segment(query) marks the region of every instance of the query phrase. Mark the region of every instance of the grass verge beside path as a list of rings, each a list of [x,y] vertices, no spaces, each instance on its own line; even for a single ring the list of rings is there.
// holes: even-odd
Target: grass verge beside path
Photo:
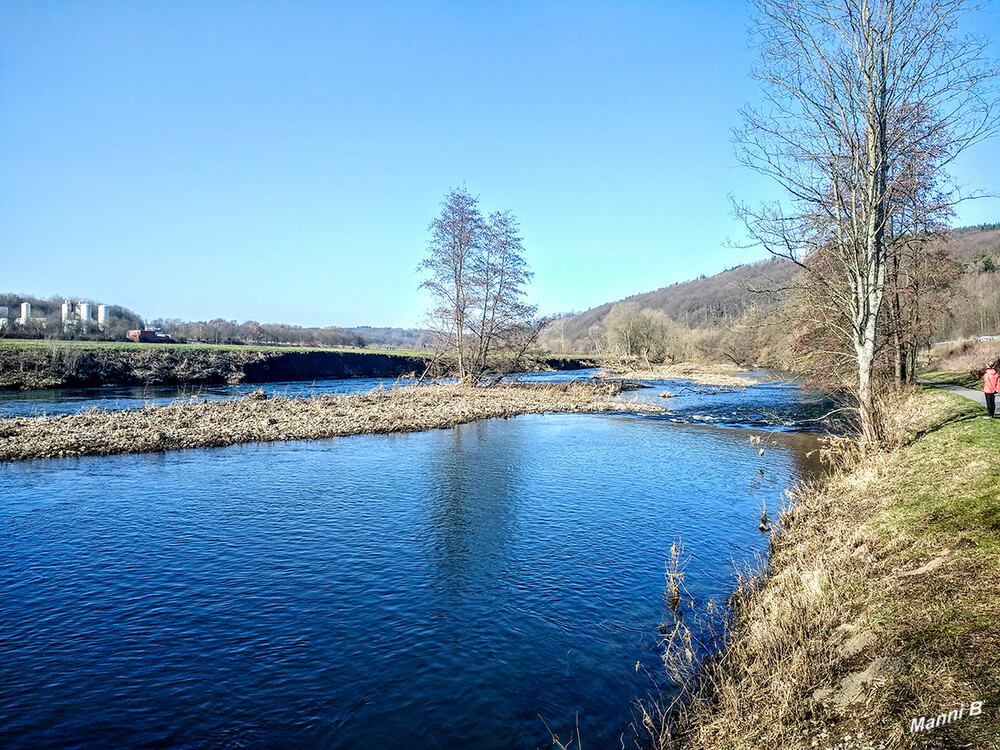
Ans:
[[[922,371],[919,376],[931,383],[946,385],[955,385],[977,390],[981,390],[983,383],[981,374],[977,374],[967,371],[962,372],[956,371]]]
[[[721,750],[731,748],[1000,748],[1000,420],[981,420],[981,407],[953,394],[930,390],[913,394],[903,406],[909,423],[900,427],[909,437],[895,450],[868,456],[842,454],[845,464],[823,482],[797,490],[794,509],[782,513],[783,532],[773,536],[770,572],[755,583],[747,583],[733,598],[735,624],[725,653],[704,666],[701,683],[673,738],[660,734],[660,747]],[[923,728],[911,732],[911,721],[923,717]],[[970,716],[971,703],[981,703],[981,714]]]
[[[173,404],[110,413],[94,409],[80,414],[0,420],[0,461],[126,453],[154,452],[187,448],[227,446],[240,443],[314,439],[361,434],[378,434],[442,428],[482,419],[548,412],[662,412],[658,405],[612,400],[624,390],[619,384],[573,383],[556,385],[506,384],[489,387],[458,385],[410,386],[358,395],[303,398],[269,397],[261,390],[239,400]]]

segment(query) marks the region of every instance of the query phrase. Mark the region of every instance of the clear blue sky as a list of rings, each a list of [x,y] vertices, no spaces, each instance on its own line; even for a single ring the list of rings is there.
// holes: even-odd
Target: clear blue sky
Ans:
[[[514,1],[398,2],[132,2],[4,0],[0,13],[0,291],[88,298],[128,306],[145,317],[220,318],[310,325],[419,325],[426,305],[415,269],[425,252],[428,225],[448,189],[465,184],[487,210],[510,209],[520,218],[529,262],[536,274],[529,296],[546,313],[585,308],[762,257],[723,246],[743,234],[730,215],[728,193],[753,201],[773,188],[736,164],[729,138],[741,105],[754,98],[745,2]],[[974,150],[952,171],[973,187],[1000,191],[1000,145],[995,140]],[[1000,200],[972,202],[961,209],[958,224],[1000,221]],[[976,29],[1000,39],[1000,14],[988,2]]]

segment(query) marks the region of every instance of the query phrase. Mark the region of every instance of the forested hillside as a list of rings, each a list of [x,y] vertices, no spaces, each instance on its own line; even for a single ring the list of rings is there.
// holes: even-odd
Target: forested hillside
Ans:
[[[793,339],[796,335],[798,266],[787,260],[775,258],[732,268],[715,275],[678,283],[554,320],[543,333],[542,344],[556,352],[601,353],[624,349],[641,356],[643,350],[670,358],[702,358],[731,359],[780,367],[789,366]],[[1000,223],[956,229],[951,233],[947,246],[959,272],[948,309],[940,311],[940,319],[933,329],[932,339],[939,340],[1000,333]],[[942,267],[942,274],[953,272]]]
[[[552,322],[542,334],[542,345],[556,351],[587,353],[612,353],[619,344],[632,349],[637,338],[663,338],[666,345],[659,347],[662,351],[648,351],[649,356],[672,358],[714,358],[741,359],[745,354],[745,325],[752,320],[759,329],[754,335],[765,335],[769,341],[763,347],[772,350],[776,339],[788,339],[791,324],[772,314],[785,298],[798,269],[791,261],[775,258],[726,270],[718,274],[672,285],[615,302],[610,302],[579,314],[562,317]],[[730,331],[738,331],[744,341],[731,340]],[[765,331],[761,326],[765,318],[769,320]]]
[[[954,230],[950,244],[954,258],[961,270],[959,283],[948,310],[934,336],[935,340],[952,340],[985,335],[1000,335],[1000,223]]]

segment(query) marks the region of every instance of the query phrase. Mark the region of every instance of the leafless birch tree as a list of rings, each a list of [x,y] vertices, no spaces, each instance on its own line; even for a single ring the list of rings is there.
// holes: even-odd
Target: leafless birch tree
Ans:
[[[468,373],[465,340],[471,305],[470,286],[474,260],[480,249],[484,222],[478,207],[478,199],[463,188],[451,190],[443,202],[441,214],[430,223],[429,230],[428,256],[417,268],[430,274],[420,287],[430,291],[435,303],[431,316],[441,324],[443,331],[449,337],[457,355],[458,376],[464,379]]]
[[[924,156],[924,180],[933,178],[967,147],[996,132],[998,109],[995,88],[997,69],[985,56],[985,41],[958,36],[957,25],[968,9],[964,0],[755,0],[755,33],[761,62],[754,74],[762,86],[763,104],[744,110],[744,127],[735,134],[742,162],[778,182],[788,199],[756,207],[736,205],[753,239],[774,254],[790,258],[810,272],[812,287],[829,295],[821,304],[836,307],[856,367],[855,392],[862,437],[874,443],[883,437],[872,365],[885,336],[878,328],[885,298],[891,243],[892,195],[911,151]],[[913,131],[911,118],[898,116],[905,111],[924,112],[924,131]]]
[[[431,292],[435,302],[431,317],[437,321],[448,343],[446,350],[456,352],[458,377],[476,380],[516,365],[538,335],[542,322],[533,320],[537,309],[524,301],[525,287],[533,276],[526,262],[517,219],[510,211],[494,212],[485,220],[478,209],[478,200],[463,189],[451,190],[443,202],[441,215],[430,224],[429,256],[417,268],[429,274],[421,286]]]
[[[473,373],[477,375],[488,373],[492,356],[500,354],[522,354],[529,337],[532,341],[537,334],[538,326],[532,323],[537,308],[524,302],[525,288],[533,276],[526,262],[517,218],[509,211],[491,213],[484,227],[480,251],[475,258],[470,288],[477,314],[471,333],[475,345]]]

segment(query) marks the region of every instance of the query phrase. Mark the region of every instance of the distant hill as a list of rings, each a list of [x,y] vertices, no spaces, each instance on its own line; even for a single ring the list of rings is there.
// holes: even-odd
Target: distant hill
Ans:
[[[780,303],[782,289],[786,288],[799,270],[794,263],[784,259],[774,258],[735,267],[714,275],[674,284],[614,302],[609,302],[581,313],[561,318],[550,325],[545,334],[545,342],[558,348],[564,340],[569,351],[588,351],[594,328],[603,326],[605,317],[614,305],[622,301],[634,303],[639,309],[661,311],[673,320],[689,328],[715,327],[741,319],[751,307],[766,311]]]
[[[735,267],[714,275],[674,284],[596,307],[581,313],[561,317],[548,326],[541,342],[550,349],[571,352],[593,352],[603,329],[606,316],[614,305],[623,301],[634,303],[640,310],[659,311],[686,328],[710,331],[748,324],[748,313],[754,311],[757,319],[780,306],[783,299],[782,291],[790,286],[800,270],[794,263],[784,259],[774,258]],[[962,271],[952,313],[942,317],[940,336],[950,338],[1000,332],[1000,223],[953,229],[949,242],[954,257]]]
[[[950,243],[953,255],[962,271],[958,286],[951,300],[950,308],[942,318],[941,323],[934,335],[934,340],[949,340],[988,335],[1000,335],[1000,224],[989,224],[954,230]]]
[[[964,272],[992,272],[1000,269],[1000,224],[988,224],[957,229],[952,232],[951,246],[954,257],[962,267]]]

